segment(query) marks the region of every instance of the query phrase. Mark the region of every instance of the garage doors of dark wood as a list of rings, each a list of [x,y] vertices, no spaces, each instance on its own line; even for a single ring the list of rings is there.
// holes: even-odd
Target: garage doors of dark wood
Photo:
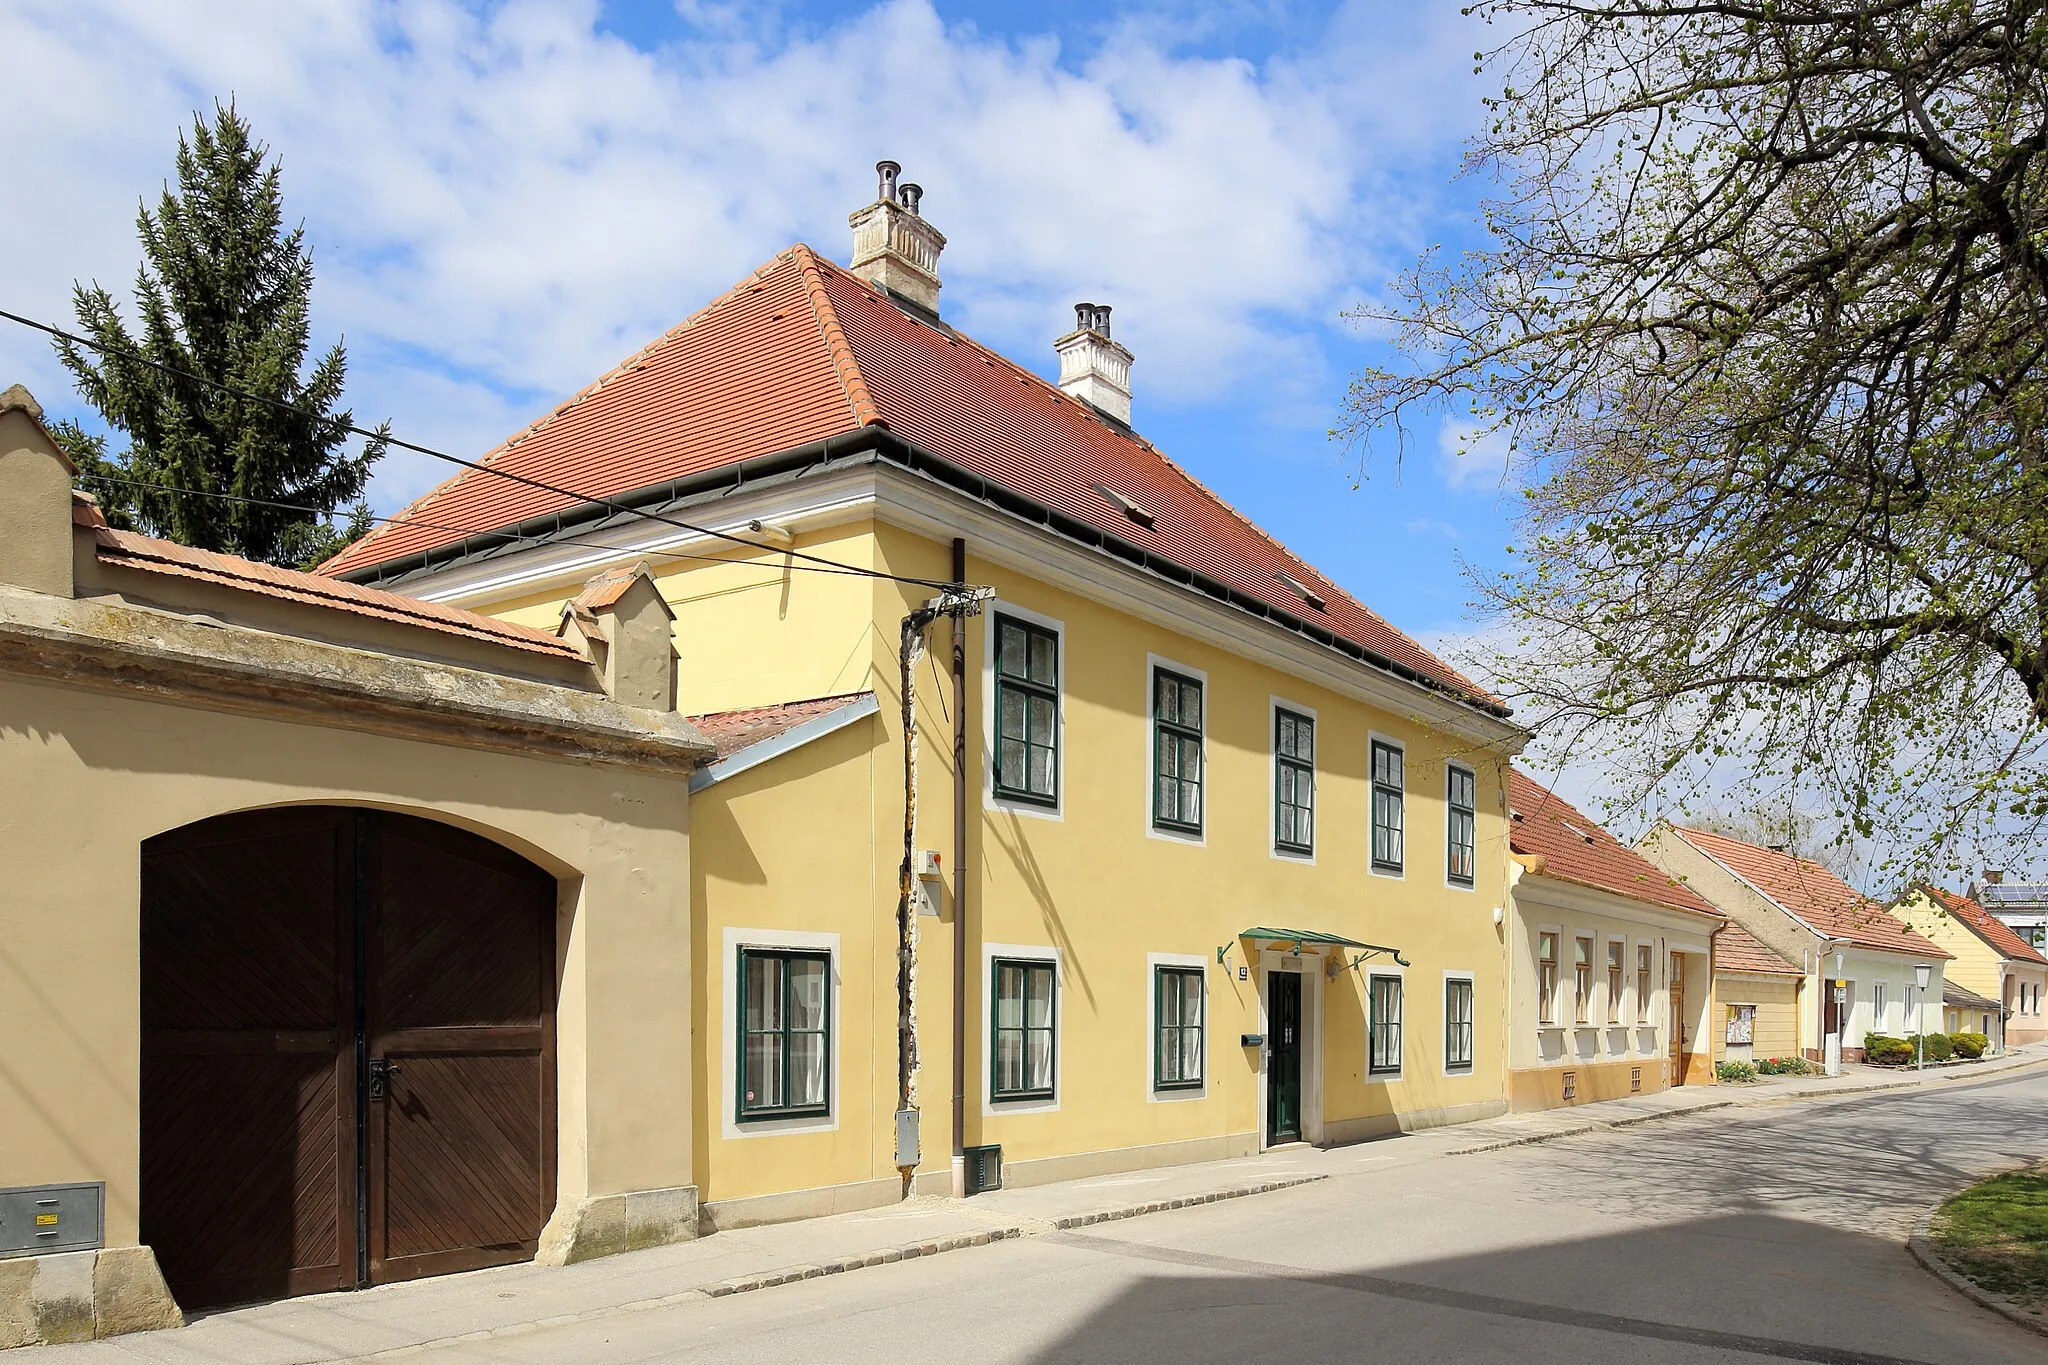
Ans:
[[[322,807],[219,817],[147,842],[143,854],[142,975],[141,1231],[182,1303],[193,1306],[344,1288],[531,1257],[553,1201],[553,880],[522,858],[464,831],[387,813]]]

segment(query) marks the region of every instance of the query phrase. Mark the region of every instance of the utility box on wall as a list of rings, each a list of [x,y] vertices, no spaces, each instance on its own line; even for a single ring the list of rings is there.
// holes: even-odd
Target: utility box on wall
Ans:
[[[104,1237],[104,1182],[0,1189],[0,1258],[99,1249]]]

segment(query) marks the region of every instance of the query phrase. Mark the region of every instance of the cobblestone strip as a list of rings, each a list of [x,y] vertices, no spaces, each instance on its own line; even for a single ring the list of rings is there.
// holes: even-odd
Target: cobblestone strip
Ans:
[[[1323,1174],[1274,1180],[1193,1196],[1158,1201],[1051,1220],[1022,1219],[986,1230],[945,1236],[739,1276],[673,1294],[436,1339],[347,1359],[379,1361],[404,1358],[449,1346],[504,1339],[551,1328],[608,1317],[665,1308],[692,1301],[711,1299],[1034,1235],[1045,1230],[1063,1230],[1270,1192],[1326,1179]]]

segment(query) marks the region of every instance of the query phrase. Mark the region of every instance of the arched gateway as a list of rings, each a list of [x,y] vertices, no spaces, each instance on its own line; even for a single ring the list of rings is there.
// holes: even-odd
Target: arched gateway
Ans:
[[[555,1202],[555,880],[538,866],[483,838],[442,824],[381,811],[316,807],[258,811],[209,819],[146,841],[142,851],[140,1231],[185,1306],[341,1289],[530,1258]]]

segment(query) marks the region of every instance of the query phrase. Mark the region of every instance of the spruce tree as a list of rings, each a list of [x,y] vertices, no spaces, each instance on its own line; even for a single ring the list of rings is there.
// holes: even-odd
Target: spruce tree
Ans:
[[[312,565],[369,527],[363,489],[386,444],[381,435],[349,454],[351,411],[336,410],[344,385],[345,353],[339,341],[302,375],[309,344],[309,302],[313,275],[302,226],[284,232],[279,167],[231,104],[217,105],[211,122],[196,114],[190,138],[179,137],[176,192],[167,185],[155,211],[139,207],[138,226],[144,257],[134,285],[140,332],[133,336],[105,288],[74,285],[79,330],[105,350],[59,342],[58,354],[108,426],[127,437],[127,450],[110,457],[104,441],[69,423],[56,432],[112,523],[193,546],[285,565]],[[347,527],[335,527],[332,512],[352,502]]]

